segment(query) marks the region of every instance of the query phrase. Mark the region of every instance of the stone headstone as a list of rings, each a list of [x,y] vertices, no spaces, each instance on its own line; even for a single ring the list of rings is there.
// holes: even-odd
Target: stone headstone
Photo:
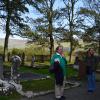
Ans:
[[[34,65],[35,59],[34,55],[33,57],[32,55],[31,66],[32,67],[36,67]]]
[[[21,57],[22,61],[21,65],[23,66],[25,61],[25,53],[23,52]]]
[[[80,60],[79,63],[79,67],[78,78],[81,79],[85,79],[86,77],[86,67],[84,61]]]
[[[13,80],[17,80],[20,75],[19,76],[19,71],[18,70],[20,66],[21,62],[21,58],[19,56],[15,55],[14,56],[13,55],[11,59],[12,63],[11,72],[11,77]]]
[[[3,73],[3,58],[4,57],[0,56],[0,79],[3,79],[4,78]]]

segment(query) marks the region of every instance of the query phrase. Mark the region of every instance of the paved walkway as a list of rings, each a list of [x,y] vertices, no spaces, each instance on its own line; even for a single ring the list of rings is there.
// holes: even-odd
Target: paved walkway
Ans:
[[[82,83],[80,87],[76,87],[69,89],[65,90],[65,92],[66,100],[100,100],[100,82],[97,82],[97,87],[95,92],[91,94],[88,93],[86,89],[86,83]],[[34,97],[30,99],[24,98],[24,97],[21,99],[19,100],[55,100],[54,95],[54,93],[49,93],[51,94],[48,94],[41,96]]]

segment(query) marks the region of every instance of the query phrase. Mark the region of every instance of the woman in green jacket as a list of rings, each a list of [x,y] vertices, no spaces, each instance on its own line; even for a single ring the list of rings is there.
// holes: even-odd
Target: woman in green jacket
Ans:
[[[58,46],[56,49],[56,51],[54,55],[52,56],[51,61],[51,67],[53,64],[54,68],[55,82],[55,96],[57,100],[62,100],[63,99],[64,100],[65,98],[65,96],[63,95],[65,83],[66,77],[66,71],[67,61],[65,57],[64,56],[63,51],[63,47],[62,46]]]

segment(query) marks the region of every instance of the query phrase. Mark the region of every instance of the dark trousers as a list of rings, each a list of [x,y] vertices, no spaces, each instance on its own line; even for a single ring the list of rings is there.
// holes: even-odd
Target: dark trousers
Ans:
[[[95,76],[95,72],[91,72],[93,73],[87,75],[88,81],[88,90],[93,91],[95,90],[96,86]]]

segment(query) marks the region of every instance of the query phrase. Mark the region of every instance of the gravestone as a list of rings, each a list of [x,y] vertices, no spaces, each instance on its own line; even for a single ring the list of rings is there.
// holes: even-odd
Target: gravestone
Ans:
[[[3,79],[4,78],[3,73],[3,58],[0,54],[0,79]]]
[[[34,64],[35,60],[35,56],[32,56],[31,65],[31,67],[35,67]]]
[[[23,52],[21,56],[22,61],[21,64],[23,67],[25,60],[25,53]]]
[[[86,68],[85,64],[81,59],[79,62],[79,68],[78,77],[81,81],[81,79],[85,79],[86,77]]]
[[[12,55],[11,61],[12,61],[11,74],[11,79],[15,81],[16,82],[20,81],[18,79],[20,75],[18,69],[19,71],[19,69],[21,62],[21,58],[19,56],[15,55],[13,57]]]

